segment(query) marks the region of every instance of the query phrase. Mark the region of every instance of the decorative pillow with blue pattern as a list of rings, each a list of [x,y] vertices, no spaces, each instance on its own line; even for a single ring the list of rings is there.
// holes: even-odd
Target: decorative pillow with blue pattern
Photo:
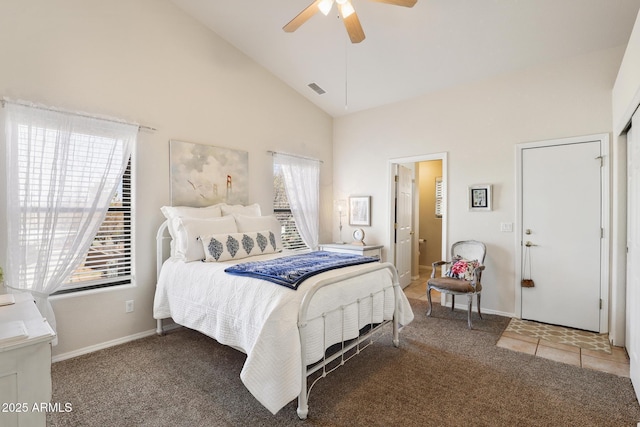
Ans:
[[[205,254],[204,262],[216,262],[239,259],[245,258],[251,256],[273,253],[278,250],[274,233],[268,230],[264,231],[218,234],[207,236],[200,236],[199,238],[203,246]]]

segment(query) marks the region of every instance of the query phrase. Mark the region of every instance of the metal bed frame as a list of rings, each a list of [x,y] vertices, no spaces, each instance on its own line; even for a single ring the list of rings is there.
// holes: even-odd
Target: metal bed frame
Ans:
[[[319,281],[310,289],[306,293],[301,301],[297,324],[300,336],[302,364],[301,378],[302,382],[301,391],[298,397],[298,404],[297,413],[299,418],[303,420],[307,418],[309,410],[308,403],[311,390],[316,383],[372,344],[381,336],[380,331],[385,325],[391,323],[393,328],[392,339],[394,347],[399,347],[399,324],[397,315],[399,294],[402,290],[400,286],[397,272],[394,265],[390,263],[373,263],[358,271],[349,273]],[[392,282],[389,286],[359,298],[313,318],[308,318],[308,310],[315,294],[321,289],[364,274],[383,269],[389,270],[392,276]],[[342,329],[341,342],[330,347],[335,351],[328,352],[325,338],[325,350],[322,359],[310,365],[307,364],[306,355],[307,325],[312,321],[323,318],[323,334],[326,338],[326,317],[335,312],[342,313]],[[344,328],[344,314],[346,307],[357,305],[357,315],[360,320],[360,308],[369,303],[372,320],[366,327],[361,329],[357,338],[345,339]],[[392,320],[384,320],[380,323],[374,323],[373,319],[374,309],[374,297],[391,288],[394,292],[394,312]],[[158,279],[165,257],[165,242],[172,237],[165,235],[169,223],[166,221],[161,224],[156,235],[157,277]],[[157,326],[156,331],[159,336],[164,334],[162,319],[157,319]],[[317,372],[318,376],[309,384],[309,377]]]

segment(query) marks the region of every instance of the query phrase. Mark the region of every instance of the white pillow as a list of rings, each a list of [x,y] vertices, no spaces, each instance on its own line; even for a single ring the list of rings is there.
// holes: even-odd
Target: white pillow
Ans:
[[[164,206],[160,209],[167,219],[171,219],[179,217],[200,218],[205,218],[218,217],[222,216],[221,207],[224,204],[216,204],[211,206],[203,207],[173,206]]]
[[[245,206],[243,205],[234,205],[222,204],[221,209],[223,216],[235,214],[239,214],[253,216],[261,216],[261,209],[259,204],[255,203],[255,204]]]
[[[176,218],[214,218],[222,216],[221,207],[222,204],[216,204],[207,207],[203,207],[173,206],[165,206],[161,207],[161,211],[168,221],[168,229],[173,239],[176,239],[176,231],[171,221]]]
[[[201,236],[200,239],[205,257],[202,261],[214,262],[241,259],[252,256],[272,253],[276,251],[275,240],[274,234],[269,230],[263,230],[257,232],[218,234],[206,236]]]
[[[237,225],[238,232],[252,232],[264,230],[269,230],[273,232],[276,240],[276,250],[280,251],[283,247],[281,239],[281,232],[282,226],[275,216],[250,216],[237,214],[233,214]]]
[[[232,217],[220,217],[218,218],[203,219],[193,218],[175,218],[172,220],[176,233],[173,256],[186,262],[203,260],[205,257],[202,244],[198,239],[198,236],[227,233],[238,233],[236,224]]]

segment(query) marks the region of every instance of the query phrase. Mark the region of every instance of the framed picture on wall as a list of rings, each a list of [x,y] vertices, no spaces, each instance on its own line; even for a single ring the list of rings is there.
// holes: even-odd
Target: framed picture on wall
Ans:
[[[198,207],[211,205],[224,202],[230,204],[247,204],[249,191],[248,170],[248,152],[227,148],[174,140],[170,140],[170,156],[171,202],[173,206],[189,206]]]
[[[492,186],[487,184],[482,184],[480,185],[475,185],[469,186],[469,211],[492,211]]]
[[[369,226],[371,225],[370,212],[370,204],[371,196],[357,196],[355,197],[349,197],[349,225],[364,225]]]

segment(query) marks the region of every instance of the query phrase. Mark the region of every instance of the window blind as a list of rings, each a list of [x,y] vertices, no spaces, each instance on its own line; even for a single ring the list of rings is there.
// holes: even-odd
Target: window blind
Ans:
[[[442,218],[443,212],[443,199],[444,195],[443,182],[441,177],[437,177],[435,183],[435,214],[436,218]]]
[[[285,249],[301,249],[307,247],[299,233],[292,213],[290,207],[289,201],[287,197],[281,169],[278,164],[274,164],[274,204],[273,202],[274,215],[279,221],[282,227],[281,234],[282,242]]]
[[[126,283],[130,282],[132,274],[132,204],[131,159],[130,159],[117,192],[112,199],[109,209],[87,253],[83,262],[72,274],[67,282],[62,286],[61,290],[75,290],[80,288],[97,287]]]

